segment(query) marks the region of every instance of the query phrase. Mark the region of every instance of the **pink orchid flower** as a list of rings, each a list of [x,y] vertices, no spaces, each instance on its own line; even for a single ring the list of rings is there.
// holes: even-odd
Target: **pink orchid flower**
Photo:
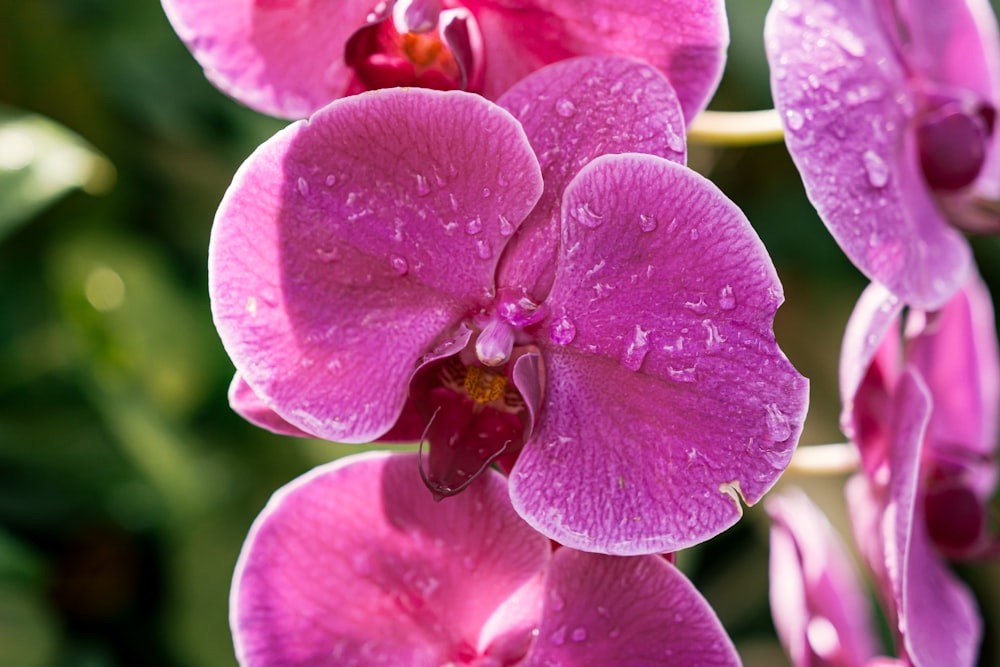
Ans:
[[[369,665],[516,667],[623,665],[738,666],[736,651],[710,606],[677,568],[661,556],[614,557],[558,548],[522,521],[511,507],[504,477],[492,471],[478,478],[463,495],[435,504],[415,476],[416,454],[377,452],[347,457],[315,469],[277,491],[250,530],[236,568],[230,601],[230,617],[237,657],[243,667],[322,665],[343,667]]]
[[[773,620],[781,642],[795,667],[872,667],[900,663],[878,655],[874,621],[861,577],[845,545],[822,511],[800,489],[767,498],[765,505],[772,522],[770,537],[770,603]]]
[[[721,77],[729,37],[723,0],[600,0],[580,3],[575,0],[246,0],[163,0],[164,9],[174,28],[204,68],[208,78],[222,90],[256,110],[286,118],[304,118],[334,99],[368,90],[397,86],[467,90],[495,100],[516,82],[547,64],[581,55],[620,55],[645,59],[668,75],[677,90],[687,119],[705,106]]]
[[[683,119],[667,80],[646,64],[617,58],[585,58],[558,63],[531,76],[502,97],[501,106],[467,93],[394,88],[336,101],[307,121],[291,125],[260,147],[240,169],[217,214],[210,246],[209,279],[215,325],[237,369],[233,405],[260,424],[340,442],[429,441],[430,451],[421,471],[436,496],[456,494],[494,461],[510,472],[513,506],[535,529],[569,547],[620,555],[667,552],[698,543],[735,523],[741,515],[740,497],[753,504],[772,486],[791,457],[807,407],[807,384],[779,350],[771,326],[783,293],[770,259],[746,218],[709,181],[683,166]]]
[[[884,284],[908,305],[929,310],[939,309],[964,284],[971,269],[971,254],[967,242],[955,227],[976,231],[1000,232],[1000,132],[995,128],[1000,96],[1000,45],[995,18],[987,0],[776,0],[767,17],[765,33],[773,96],[785,126],[787,147],[803,178],[808,195],[829,230],[851,261],[872,280]]]
[[[940,312],[909,311],[905,341],[899,330],[900,301],[875,283],[865,291],[850,319],[841,359],[841,387],[844,403],[843,430],[860,448],[863,471],[849,481],[848,496],[856,538],[896,618],[902,653],[915,665],[974,665],[982,627],[972,595],[947,568],[944,557],[972,558],[995,550],[987,530],[987,505],[997,485],[996,459],[1000,373],[991,299],[984,285],[976,276]]]

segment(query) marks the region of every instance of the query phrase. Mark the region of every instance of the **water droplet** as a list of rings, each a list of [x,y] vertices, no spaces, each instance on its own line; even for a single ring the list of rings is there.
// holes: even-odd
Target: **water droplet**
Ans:
[[[874,188],[882,188],[889,182],[890,170],[884,159],[872,150],[867,150],[862,157],[869,182]]]
[[[498,217],[499,221],[499,231],[502,236],[508,237],[512,235],[514,231],[514,226],[504,215],[500,214]]]
[[[329,249],[317,248],[315,252],[318,258],[323,262],[330,263],[339,259],[339,250],[336,248]]]
[[[671,125],[667,125],[665,129],[666,130],[667,142],[669,148],[675,152],[683,152],[685,147],[685,140],[682,134],[678,133]]]
[[[449,194],[449,198],[451,209],[455,212],[459,212],[459,203],[457,199],[453,194]]]
[[[697,241],[699,238],[699,233],[697,228],[692,228],[689,234],[691,241]]]
[[[719,297],[719,307],[724,310],[733,310],[736,306],[736,300],[732,286],[727,284],[720,290]]]
[[[657,227],[657,223],[656,218],[650,215],[640,214],[640,222],[639,220],[640,229],[644,232],[650,232],[654,231]]]
[[[427,196],[430,192],[430,186],[425,176],[421,174],[416,174],[416,191],[418,195],[422,197]]]
[[[766,406],[766,424],[770,437],[776,442],[782,442],[787,441],[791,434],[791,428],[788,418],[781,410],[778,405],[773,403]]]
[[[563,345],[567,345],[573,341],[577,332],[574,324],[567,315],[563,314],[553,322],[550,331],[550,337],[556,344]]]
[[[703,297],[699,296],[698,300],[685,302],[684,307],[697,314],[702,315],[708,311],[708,305]]]
[[[492,250],[490,246],[487,241],[481,239],[476,242],[476,248],[477,254],[479,258],[485,260],[489,259],[492,255]]]
[[[325,179],[325,183],[329,188],[336,184],[338,178],[333,174],[328,174]]]
[[[392,255],[390,258],[390,263],[393,270],[401,276],[406,274],[409,268],[407,260],[403,257],[398,255]]]
[[[297,186],[299,191],[301,195],[306,196],[309,194],[309,185],[307,181],[304,177],[299,177],[297,182]]]
[[[549,640],[551,644],[558,646],[564,645],[567,630],[565,626],[561,626],[556,630],[549,636]]]
[[[692,383],[696,381],[696,368],[694,367],[687,368],[687,367],[678,368],[672,367],[668,367],[668,376],[670,380],[682,383]]]
[[[571,634],[571,639],[575,642],[582,642],[586,640],[587,636],[587,631],[585,627],[581,626],[575,628]]]
[[[632,335],[621,357],[620,362],[622,366],[628,370],[635,371],[640,370],[643,362],[649,351],[648,331],[642,329],[639,325],[635,325]]]
[[[678,613],[674,615],[673,619],[675,623],[681,623],[684,621],[684,617],[682,614]]]
[[[565,604],[563,598],[559,595],[557,591],[551,590],[549,595],[550,605],[552,610],[556,611],[560,611],[564,608]]]
[[[576,109],[574,103],[567,98],[560,98],[556,103],[555,108],[558,115],[564,118],[569,118],[574,114]]]
[[[585,203],[577,207],[576,214],[576,220],[581,224],[590,228],[595,228],[601,225],[603,220],[603,216],[596,213],[591,209],[588,203]]]
[[[484,198],[488,198],[491,196],[491,192],[490,188],[486,187],[485,186],[482,190],[482,197]]]
[[[793,131],[798,131],[803,127],[805,120],[804,116],[798,111],[793,109],[790,109],[785,112],[785,117],[788,127]]]
[[[864,42],[854,33],[846,28],[838,27],[831,30],[831,36],[836,43],[846,52],[851,55],[859,58],[864,56],[866,52]]]
[[[465,230],[467,234],[472,235],[478,234],[483,228],[482,220],[478,217],[477,217],[468,221],[465,226]]]

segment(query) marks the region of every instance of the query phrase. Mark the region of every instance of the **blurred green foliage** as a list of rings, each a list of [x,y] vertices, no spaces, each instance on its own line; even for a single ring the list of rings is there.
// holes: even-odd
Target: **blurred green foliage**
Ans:
[[[0,227],[0,667],[149,665],[207,667],[235,664],[227,624],[228,583],[243,537],[271,491],[311,466],[358,448],[272,436],[243,422],[229,411],[225,394],[233,370],[212,328],[206,288],[206,253],[214,210],[242,158],[285,123],[247,111],[212,88],[176,37],[155,0],[0,0]],[[845,320],[864,282],[837,249],[812,211],[782,145],[755,148],[692,150],[691,161],[743,207],[771,251],[785,284],[787,302],[779,314],[778,333],[784,349],[813,384],[812,409],[803,443],[837,442],[836,357]],[[714,604],[749,666],[782,663],[767,613],[766,524],[755,508],[738,527],[679,560]],[[760,33],[766,1],[741,0],[730,4],[733,39],[729,69],[714,107],[721,109],[764,108],[770,104]],[[981,568],[968,572],[996,629],[998,570]],[[1000,244],[986,240],[976,244],[988,280],[997,287]],[[835,515],[842,479],[807,483]],[[997,660],[996,642],[988,636],[983,665]]]

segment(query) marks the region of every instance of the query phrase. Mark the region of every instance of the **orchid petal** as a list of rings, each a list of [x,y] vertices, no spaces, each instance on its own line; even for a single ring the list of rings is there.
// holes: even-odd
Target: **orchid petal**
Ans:
[[[970,591],[950,572],[932,547],[927,531],[919,488],[921,452],[931,409],[931,400],[924,382],[916,372],[909,368],[902,376],[897,391],[897,409],[893,421],[894,444],[890,451],[888,501],[883,521],[883,534],[887,539],[886,566],[899,613],[898,626],[908,656],[915,666],[953,665],[958,667],[975,665],[982,629],[982,622]]]
[[[204,69],[207,77],[224,92],[258,111],[289,119],[304,118],[330,101],[346,93],[355,75],[344,64],[344,45],[353,32],[365,25],[373,4],[370,0],[318,0],[162,0],[165,12],[175,30]]]
[[[950,226],[935,203],[921,173],[915,138],[909,128],[917,103],[890,41],[881,31],[874,3],[815,0],[776,2],[768,14],[765,29],[773,96],[786,126],[785,143],[804,181],[806,192],[833,236],[850,260],[871,279],[885,285],[908,304],[931,311],[941,306],[964,282],[972,265],[968,243]]]
[[[542,166],[545,189],[537,205],[506,248],[497,281],[500,288],[526,288],[533,299],[542,300],[550,288],[554,269],[551,259],[556,255],[559,238],[559,208],[565,188],[583,165],[600,155],[627,152],[649,153],[684,164],[686,156],[684,119],[677,96],[667,79],[658,71],[643,62],[617,57],[582,57],[553,64],[520,81],[498,100],[498,104],[509,110],[521,123]]]
[[[794,370],[775,343],[771,327],[782,289],[764,248],[741,212],[707,180],[682,166],[650,155],[601,156],[582,169],[564,193],[562,238],[555,282],[548,300],[550,340],[541,344],[547,380],[541,418],[511,474],[513,506],[537,529],[567,546],[620,555],[672,551],[700,542],[732,525],[741,515],[740,497],[752,505],[768,490],[787,465],[801,429],[807,402],[807,381]]]
[[[873,632],[873,619],[862,581],[844,544],[826,517],[803,492],[797,489],[793,492],[764,501],[773,522],[770,539],[770,601],[776,629],[794,665],[801,667],[815,665],[840,665],[844,667],[860,667],[875,655],[877,642]]]
[[[539,0],[501,3],[494,0],[479,0],[466,3],[475,13],[484,37],[485,59],[489,70],[483,92],[487,97],[495,98],[536,69],[553,62],[579,55],[617,55],[642,59],[665,72],[677,91],[687,121],[706,106],[721,78],[729,37],[723,0],[637,0],[625,3],[614,0],[600,0],[584,3],[573,0]],[[534,35],[536,39],[525,39],[525,35]]]
[[[287,422],[316,436],[343,442],[365,442],[381,436],[394,424],[407,398],[409,374],[422,354],[492,296],[492,278],[505,237],[501,219],[516,226],[532,208],[542,189],[536,160],[517,122],[505,111],[474,95],[398,88],[340,100],[306,121],[291,125],[263,145],[241,167],[220,208],[211,238],[209,276],[214,318],[225,347],[248,385]],[[508,186],[484,196],[503,173]]]
[[[928,325],[908,342],[907,358],[920,372],[933,396],[933,409],[928,428],[928,436],[933,447],[948,450],[959,450],[967,456],[984,459],[991,457],[997,448],[998,436],[998,410],[1000,406],[1000,363],[992,302],[987,287],[977,275],[939,312],[928,315]]]
[[[280,435],[287,435],[299,437],[314,437],[304,431],[287,422],[265,404],[246,382],[239,373],[236,373],[230,385],[228,393],[230,406],[235,412],[254,425]]]
[[[415,454],[373,453],[351,456],[317,468],[279,490],[255,522],[239,557],[231,597],[231,620],[237,656],[244,667],[275,665],[395,664],[432,667],[479,653],[484,630],[513,593],[530,609],[540,606],[536,601],[550,549],[549,542],[526,526],[510,508],[503,477],[493,472],[483,476],[460,496],[435,504],[415,474],[417,463]],[[500,656],[507,664],[527,650],[525,616],[507,613],[513,626],[490,626],[488,644],[507,642],[507,648],[522,653]],[[504,636],[513,627],[524,630],[520,644]]]
[[[546,597],[538,636],[524,667],[543,667],[557,663],[565,667],[630,666],[702,666],[740,665],[739,658],[732,643],[711,607],[676,567],[659,556],[618,558],[561,548],[554,554],[546,584]]]
[[[841,427],[845,435],[859,447],[865,469],[871,472],[884,462],[887,456],[888,440],[885,416],[888,412],[892,393],[902,365],[902,344],[900,326],[900,317],[904,304],[881,284],[871,283],[861,295],[849,319],[843,340],[840,359],[840,387],[842,406]]]

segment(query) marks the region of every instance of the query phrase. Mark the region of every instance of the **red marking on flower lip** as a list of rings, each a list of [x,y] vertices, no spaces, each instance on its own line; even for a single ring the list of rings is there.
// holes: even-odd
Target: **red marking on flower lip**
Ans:
[[[478,43],[478,28],[471,14],[459,16],[438,16],[438,25],[430,29],[410,30],[398,25],[388,13],[371,16],[372,21],[354,33],[345,45],[345,61],[355,72],[362,85],[369,90],[401,86],[412,86],[440,90],[469,90],[475,87],[474,74],[481,59]]]
[[[931,101],[930,107],[920,119],[916,128],[921,166],[924,176],[931,188],[946,192],[960,190],[972,184],[977,178],[986,160],[991,136],[994,129],[996,110],[987,104],[979,103],[970,105],[959,100]]]

